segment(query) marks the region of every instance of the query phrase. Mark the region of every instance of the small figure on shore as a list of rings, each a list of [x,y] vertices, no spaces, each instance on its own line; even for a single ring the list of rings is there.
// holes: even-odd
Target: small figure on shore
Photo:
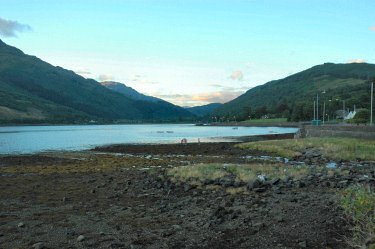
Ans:
[[[200,138],[198,138],[198,145],[200,145]]]
[[[181,140],[181,144],[185,144],[186,145],[187,144],[187,140],[188,139],[184,138]]]

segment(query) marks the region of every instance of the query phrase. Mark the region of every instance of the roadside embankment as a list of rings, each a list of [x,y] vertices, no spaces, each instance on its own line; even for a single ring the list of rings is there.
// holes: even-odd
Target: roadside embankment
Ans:
[[[331,126],[318,126],[304,125],[299,128],[299,130],[296,135],[296,138],[320,137],[344,137],[348,138],[369,139],[375,139],[375,126],[361,126],[353,125]]]
[[[246,122],[229,122],[227,123],[212,123],[209,125],[214,126],[235,126],[254,127],[289,127],[294,128],[292,127],[298,128],[301,124],[297,122],[258,122],[254,123]]]

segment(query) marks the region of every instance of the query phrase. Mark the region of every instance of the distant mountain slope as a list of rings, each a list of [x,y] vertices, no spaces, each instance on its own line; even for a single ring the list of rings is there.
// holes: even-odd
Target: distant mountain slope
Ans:
[[[368,100],[370,81],[375,75],[375,65],[364,63],[340,64],[326,63],[322,65],[318,65],[280,80],[275,80],[251,89],[244,94],[213,111],[210,115],[215,116],[219,116],[224,119],[229,118],[235,115],[247,120],[248,116],[257,118],[263,114],[288,115],[296,121],[301,120],[311,120],[313,117],[313,103],[318,93],[321,99],[319,109],[322,114],[323,102],[326,101],[326,111],[327,115],[336,110],[341,108],[344,100],[346,107],[353,109],[354,104],[358,107],[366,107]]]
[[[84,78],[71,71],[59,67],[55,67],[35,57],[24,54],[21,50],[7,45],[0,40],[0,122],[33,122],[37,123],[44,122],[65,122],[69,123],[92,119],[117,120],[167,120],[188,117],[193,117],[191,113],[183,109],[176,110],[171,104],[161,103],[151,103],[147,101],[135,100],[106,88],[94,80]]]
[[[131,99],[136,100],[137,108],[143,110],[146,119],[155,119],[155,117],[165,117],[174,118],[193,117],[194,115],[183,108],[179,106],[174,105],[168,102],[158,98],[150,96],[145,95],[138,92],[132,88],[118,82],[112,82],[106,81],[108,82],[102,82],[101,84],[109,89],[122,94]]]
[[[222,105],[221,103],[212,103],[207,105],[192,107],[186,107],[185,109],[189,111],[198,116],[203,116],[210,113]]]
[[[101,86],[102,85],[110,89],[120,93],[132,99],[137,100],[150,101],[152,102],[165,101],[158,98],[150,96],[145,95],[141,93],[140,93],[132,88],[125,85],[125,84],[118,82],[108,81],[104,81],[106,82],[101,82]]]

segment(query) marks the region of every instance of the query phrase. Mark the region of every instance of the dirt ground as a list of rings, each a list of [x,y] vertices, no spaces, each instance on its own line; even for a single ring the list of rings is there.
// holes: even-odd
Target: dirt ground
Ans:
[[[350,235],[349,227],[343,218],[342,212],[335,204],[335,195],[338,189],[314,176],[305,184],[293,184],[287,183],[276,186],[249,190],[249,194],[230,194],[225,190],[228,186],[218,184],[217,188],[209,188],[205,185],[201,188],[196,188],[172,181],[165,175],[166,169],[181,166],[187,166],[198,163],[221,163],[252,164],[255,158],[248,159],[249,155],[259,157],[266,154],[258,151],[247,151],[233,147],[234,143],[212,143],[208,144],[127,146],[114,146],[79,152],[59,152],[19,156],[6,156],[0,158],[0,248],[232,248],[348,248],[344,239]],[[332,183],[343,179],[330,179]]]

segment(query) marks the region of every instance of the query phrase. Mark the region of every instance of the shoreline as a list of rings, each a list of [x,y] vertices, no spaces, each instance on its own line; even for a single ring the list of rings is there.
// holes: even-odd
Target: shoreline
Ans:
[[[237,142],[224,142],[220,143],[145,145],[120,145],[98,148],[88,151],[64,152],[52,152],[40,154],[2,157],[0,171],[0,218],[0,248],[29,248],[40,242],[47,248],[193,248],[207,249],[216,248],[277,248],[348,248],[343,238],[350,235],[349,226],[342,218],[343,214],[334,204],[335,195],[339,189],[362,179],[363,174],[371,175],[369,166],[354,167],[345,165],[332,170],[324,168],[320,171],[312,164],[307,164],[308,174],[302,178],[268,179],[264,181],[239,180],[228,169],[233,165],[248,166],[284,164],[287,168],[300,166],[275,160],[275,155],[259,151],[245,150],[234,146]],[[212,182],[189,176],[186,180],[170,177],[170,169],[186,168],[201,165],[222,165],[225,174]],[[278,137],[284,134],[262,135],[256,139]],[[234,190],[244,190],[243,194]]]

